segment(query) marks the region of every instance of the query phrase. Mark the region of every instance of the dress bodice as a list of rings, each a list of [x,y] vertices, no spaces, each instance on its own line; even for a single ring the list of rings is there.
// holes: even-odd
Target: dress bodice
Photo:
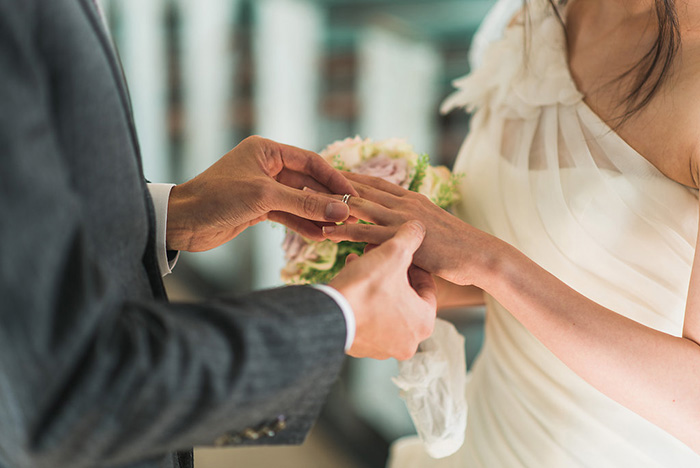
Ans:
[[[468,223],[508,242],[578,292],[608,308],[645,325],[679,337],[681,333],[698,224],[698,192],[667,178],[612,130],[587,105],[569,73],[564,29],[546,0],[534,0],[529,3],[529,19],[501,17],[521,0],[500,0],[485,24],[493,29],[491,40],[476,36],[484,50],[473,54],[480,63],[468,76],[455,82],[458,89],[445,103],[444,110],[462,107],[474,112],[469,133],[461,149],[454,170],[462,174],[461,201],[454,212]],[[467,394],[469,408],[466,441],[459,453],[445,460],[427,462],[414,452],[399,465],[400,451],[394,450],[396,467],[557,467],[700,467],[700,457],[667,433],[599,392],[571,371],[492,298],[487,298],[486,340],[471,373]]]
[[[524,45],[522,23],[517,20],[504,33],[502,38],[488,45],[482,65],[456,84],[460,90],[447,100],[445,108],[462,106],[475,111],[470,132],[455,163],[455,171],[463,174],[462,203],[455,209],[458,215],[473,225],[509,242],[579,292],[615,311],[664,332],[680,335],[698,225],[698,192],[669,179],[629,145],[590,109],[575,85],[568,68],[564,30],[546,1],[536,0],[530,3],[528,45]]]

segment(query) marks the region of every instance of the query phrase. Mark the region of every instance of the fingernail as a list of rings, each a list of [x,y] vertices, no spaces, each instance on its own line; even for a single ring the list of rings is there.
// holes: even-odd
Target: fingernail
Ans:
[[[332,202],[327,205],[325,212],[325,216],[328,220],[335,221],[340,221],[344,220],[348,217],[349,213],[348,207],[343,203],[339,202]]]
[[[315,190],[310,188],[311,187],[305,186],[302,190],[306,192],[313,193],[320,193]]]
[[[426,233],[426,229],[424,225],[420,222],[416,220],[412,220],[414,221],[410,221],[410,223],[420,230],[424,235]]]
[[[323,226],[323,228],[322,229],[324,234],[331,234],[335,232],[336,231],[336,227],[334,226]]]

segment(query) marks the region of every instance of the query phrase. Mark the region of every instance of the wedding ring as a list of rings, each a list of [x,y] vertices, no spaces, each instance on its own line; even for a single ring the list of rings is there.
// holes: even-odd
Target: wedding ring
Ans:
[[[349,200],[351,197],[351,195],[349,194],[345,194],[342,199],[341,202],[347,205],[348,205]]]

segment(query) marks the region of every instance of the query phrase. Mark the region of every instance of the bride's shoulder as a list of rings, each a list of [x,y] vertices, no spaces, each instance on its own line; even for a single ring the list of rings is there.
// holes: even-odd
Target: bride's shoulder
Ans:
[[[700,103],[700,72],[700,24],[698,24],[694,31],[685,31],[679,61],[680,65],[678,75],[673,86],[674,100],[680,110],[685,122],[682,126],[686,127],[684,132],[690,146],[691,170],[695,188],[700,187],[700,107],[697,103]]]
[[[620,135],[667,177],[686,186],[696,188],[700,187],[700,100],[700,56],[700,35],[694,40],[685,40],[674,62],[673,70],[665,78],[659,91],[646,106],[634,114],[617,129]]]
[[[691,86],[695,92],[700,86],[700,80],[697,79],[700,71],[700,3],[692,8],[687,8],[679,18],[679,25],[681,37],[681,45],[679,50],[678,71],[679,77],[683,82],[685,87],[693,83],[697,86]]]

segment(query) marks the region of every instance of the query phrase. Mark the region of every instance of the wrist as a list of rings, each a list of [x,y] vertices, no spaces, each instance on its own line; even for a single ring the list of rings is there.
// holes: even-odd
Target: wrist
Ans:
[[[191,208],[193,204],[193,197],[189,191],[186,183],[181,185],[177,185],[172,188],[168,202],[168,213],[166,231],[166,246],[167,250],[187,251],[192,243],[195,231],[192,224],[193,216]]]
[[[504,281],[517,267],[516,257],[520,252],[509,244],[494,237],[490,237],[480,251],[479,258],[475,265],[474,285],[489,293],[493,294],[496,287]]]

